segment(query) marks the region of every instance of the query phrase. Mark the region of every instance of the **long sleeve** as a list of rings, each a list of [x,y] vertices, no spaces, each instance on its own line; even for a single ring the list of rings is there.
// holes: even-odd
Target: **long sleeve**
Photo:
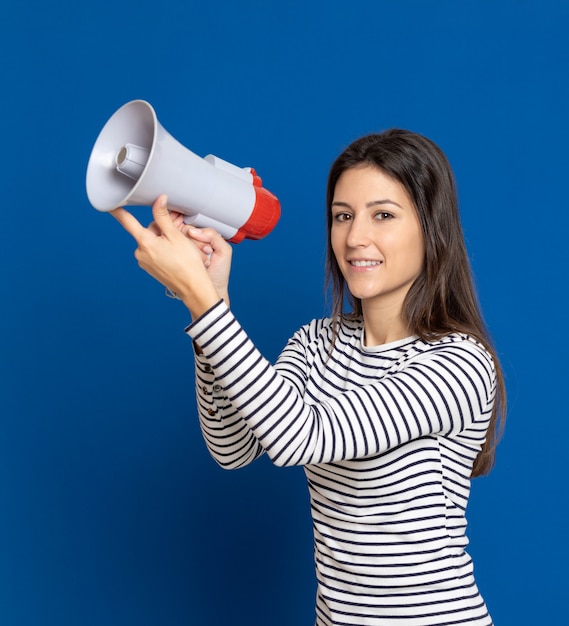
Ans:
[[[246,423],[225,396],[221,387],[216,381],[212,368],[204,356],[195,354],[196,394],[201,431],[209,451],[220,466],[226,469],[234,469],[247,465],[263,453],[263,448],[255,437]]]
[[[301,465],[337,462],[376,455],[415,439],[435,434],[471,437],[473,449],[483,441],[493,402],[494,382],[492,362],[485,350],[474,341],[451,342],[415,353],[404,363],[396,363],[389,373],[380,378],[371,375],[367,384],[349,385],[349,376],[335,373],[334,362],[323,365],[324,356],[308,346],[306,334],[298,332],[288,344],[275,367],[262,357],[228,308],[221,301],[186,330],[204,354],[196,358],[199,413],[205,440],[214,458],[225,467],[237,467],[251,461],[265,451],[276,465]],[[310,380],[310,372],[319,359],[318,370],[326,372],[318,381]],[[307,363],[310,354],[315,363]]]

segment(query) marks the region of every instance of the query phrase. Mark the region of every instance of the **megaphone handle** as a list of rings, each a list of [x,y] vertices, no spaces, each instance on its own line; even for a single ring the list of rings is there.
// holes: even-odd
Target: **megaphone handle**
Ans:
[[[231,227],[218,221],[198,213],[199,214],[185,215],[184,220],[185,224],[196,226],[198,228],[205,228],[209,227],[214,229],[227,241],[231,240],[237,233],[237,229]]]

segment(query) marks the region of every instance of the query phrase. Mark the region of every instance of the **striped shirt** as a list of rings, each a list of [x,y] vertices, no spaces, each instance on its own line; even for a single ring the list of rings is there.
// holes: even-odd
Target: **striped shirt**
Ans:
[[[265,452],[277,466],[304,466],[309,489],[314,531],[315,560],[317,581],[316,626],[379,625],[417,626],[492,625],[491,619],[474,580],[472,561],[465,549],[467,545],[465,511],[469,495],[472,465],[485,439],[495,395],[495,376],[492,358],[477,340],[457,333],[429,343],[414,337],[375,347],[364,347],[362,320],[343,320],[334,345],[331,319],[315,320],[300,329],[289,341],[274,367],[261,355],[222,300],[185,330],[203,352],[196,356],[197,401],[202,432],[210,453],[224,469],[244,467]]]

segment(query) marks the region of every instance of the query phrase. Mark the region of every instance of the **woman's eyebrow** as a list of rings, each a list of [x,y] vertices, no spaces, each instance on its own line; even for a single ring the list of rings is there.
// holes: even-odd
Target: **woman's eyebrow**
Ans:
[[[388,199],[383,199],[379,200],[376,200],[366,203],[366,208],[371,208],[375,206],[379,206],[388,204],[396,206],[402,209],[404,208],[399,204],[392,200]],[[331,206],[335,206],[348,208],[352,208],[350,204],[346,202],[340,201],[333,201]]]

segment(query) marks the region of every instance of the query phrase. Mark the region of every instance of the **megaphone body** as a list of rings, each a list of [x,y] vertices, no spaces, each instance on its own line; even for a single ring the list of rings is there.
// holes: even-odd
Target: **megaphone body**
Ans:
[[[279,200],[270,192],[262,187],[262,182],[253,168],[241,168],[212,155],[200,158],[176,140],[161,126],[151,105],[143,100],[134,100],[124,105],[113,114],[101,131],[92,150],[88,164],[86,182],[88,198],[96,210],[107,212],[120,206],[151,205],[160,194],[168,194],[168,207],[185,215],[184,222],[200,227],[214,227],[226,240],[236,243],[245,239],[259,239],[265,236],[274,228],[280,216]]]

